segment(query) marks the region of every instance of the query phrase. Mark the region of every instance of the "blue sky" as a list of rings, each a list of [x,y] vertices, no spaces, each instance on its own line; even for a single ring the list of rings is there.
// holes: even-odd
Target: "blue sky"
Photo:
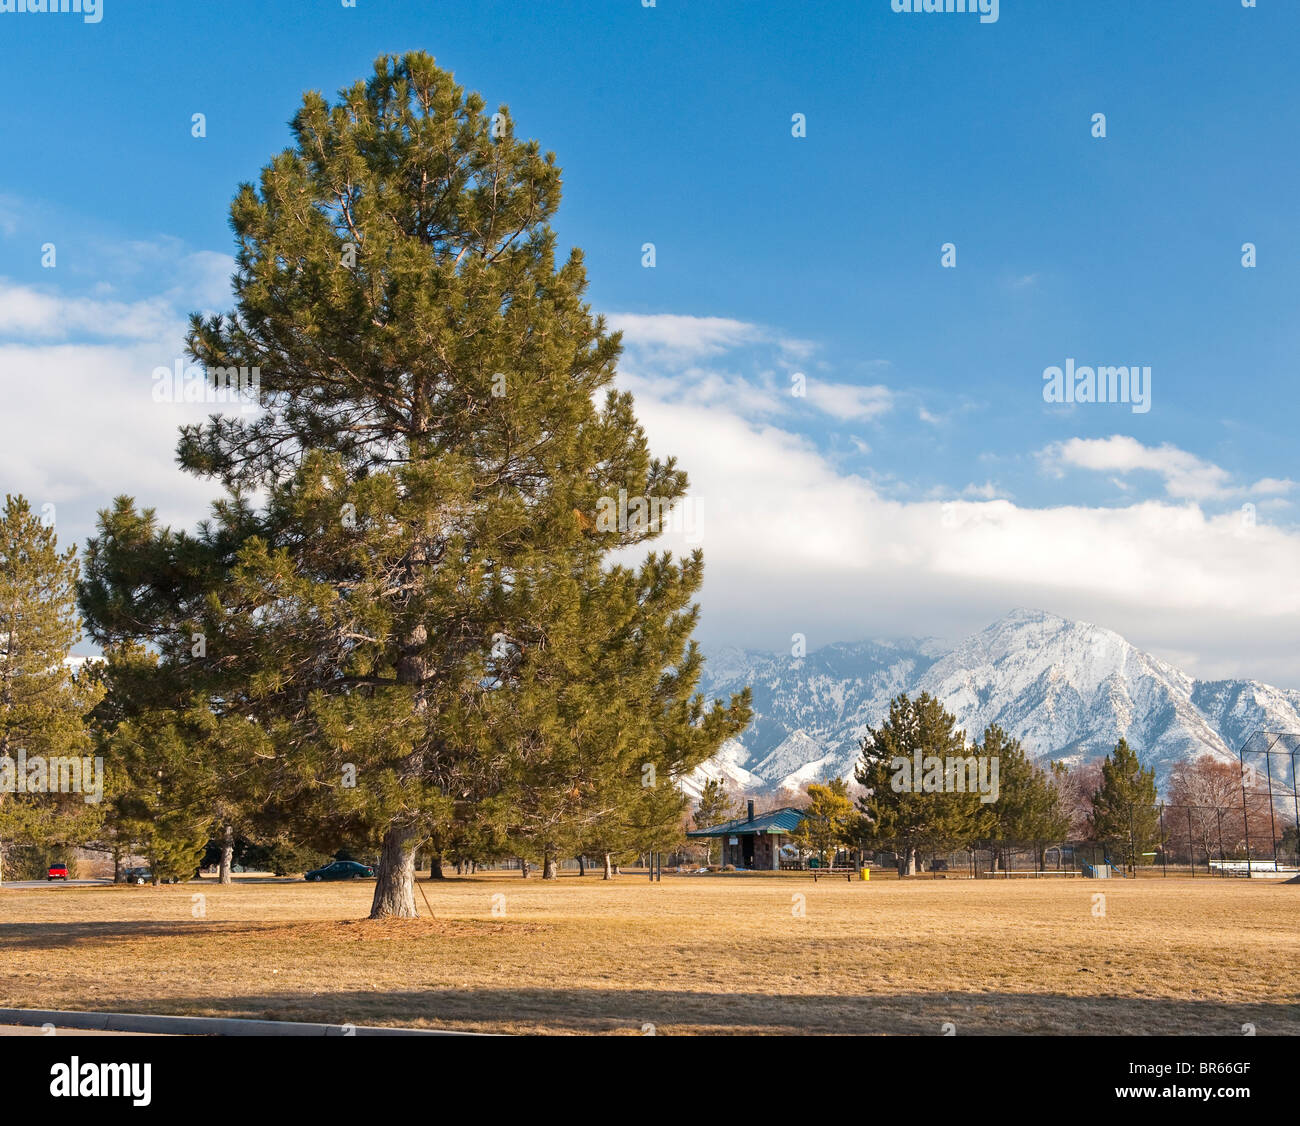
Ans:
[[[895,14],[888,0],[819,3],[602,0],[580,3],[246,0],[220,4],[104,0],[103,19],[0,12],[0,298],[0,380],[26,435],[0,454],[4,486],[58,504],[61,536],[84,540],[95,509],[125,489],[179,522],[202,510],[199,495],[169,464],[175,419],[148,402],[149,371],[179,354],[179,318],[191,308],[221,308],[231,240],[225,217],[232,191],[288,142],[286,124],[305,88],[332,94],[387,51],[424,48],[556,154],[566,175],[559,238],[586,251],[592,304],[627,331],[626,383],[637,393],[656,449],[678,454],[703,496],[706,639],[780,648],[795,630],[818,642],[896,632],[957,636],[1020,604],[1091,618],[1202,674],[1256,675],[1300,686],[1297,657],[1294,383],[1300,289],[1299,10],[1291,0],[1169,2],[1002,0],[996,24],[963,14]],[[1045,404],[1042,371],[1070,357],[1080,364],[1151,365],[1151,407]],[[66,420],[69,443],[36,441],[42,420]],[[1257,244],[1258,267],[1242,268],[1242,243]],[[940,267],[942,244],[956,244],[956,269]],[[794,372],[808,380],[806,400],[789,395]],[[57,267],[41,267],[42,244],[56,244]],[[1106,114],[1106,139],[1091,136],[1092,114]],[[207,115],[207,137],[190,136],[195,112]],[[655,243],[656,268],[642,268],[643,243]],[[806,115],[807,137],[790,135],[794,113]]]

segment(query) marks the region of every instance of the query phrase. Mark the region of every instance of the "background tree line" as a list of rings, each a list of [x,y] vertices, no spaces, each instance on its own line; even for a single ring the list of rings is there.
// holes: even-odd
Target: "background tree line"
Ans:
[[[991,851],[995,871],[1004,864],[1007,847],[1036,849],[1041,864],[1046,849],[1065,842],[1094,842],[1117,865],[1129,866],[1198,854],[1203,861],[1223,850],[1226,859],[1245,857],[1247,829],[1257,851],[1271,855],[1273,829],[1266,791],[1234,765],[1207,755],[1176,764],[1170,774],[1166,804],[1158,801],[1155,775],[1122,737],[1106,757],[1070,768],[1062,762],[1034,763],[1019,742],[994,724],[971,746],[953,718],[933,697],[923,694],[914,700],[904,695],[892,700],[887,718],[863,737],[853,788],[843,779],[809,784],[802,795],[778,796],[776,804],[800,805],[807,817],[794,834],[794,843],[826,864],[839,850],[894,851],[901,875],[915,874],[923,858],[979,847]],[[894,785],[896,759],[913,760],[917,755],[962,758],[972,755],[998,758],[1000,790],[996,801],[985,803],[971,789],[899,790]],[[741,803],[727,796],[720,782],[707,785],[695,815],[696,827],[711,827],[738,815]]]

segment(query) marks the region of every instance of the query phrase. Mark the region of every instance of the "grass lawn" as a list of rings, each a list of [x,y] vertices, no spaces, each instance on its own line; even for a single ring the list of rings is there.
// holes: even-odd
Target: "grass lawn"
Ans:
[[[365,921],[374,884],[237,883],[227,888],[208,881],[165,887],[0,889],[0,1006],[258,1017],[508,1032],[693,1033],[937,1033],[950,1021],[959,1033],[1238,1033],[1249,1022],[1262,1034],[1300,1033],[1300,888],[1262,880],[885,880],[866,883],[778,877],[666,877],[659,885],[629,874],[610,882],[567,874],[557,882],[493,873],[442,882],[420,881],[435,918]],[[1105,894],[1105,917],[1094,916],[1093,895]]]

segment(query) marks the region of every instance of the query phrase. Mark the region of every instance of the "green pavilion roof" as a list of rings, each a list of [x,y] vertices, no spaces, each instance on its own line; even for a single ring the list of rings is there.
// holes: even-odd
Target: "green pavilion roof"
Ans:
[[[709,828],[688,831],[687,837],[719,837],[735,835],[762,834],[789,834],[806,817],[802,810],[792,807],[780,809],[756,815],[752,821],[745,818],[734,820]]]

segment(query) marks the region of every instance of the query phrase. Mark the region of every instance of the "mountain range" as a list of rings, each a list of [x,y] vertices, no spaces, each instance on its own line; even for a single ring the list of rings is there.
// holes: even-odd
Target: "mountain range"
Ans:
[[[1249,680],[1197,680],[1167,662],[1141,651],[1112,630],[1034,610],[1015,610],[953,648],[931,640],[872,641],[830,644],[799,657],[727,647],[710,654],[699,689],[712,700],[752,686],[754,717],[749,727],[695,773],[686,788],[696,791],[706,778],[720,778],[748,790],[798,789],[810,781],[851,776],[862,736],[886,716],[891,697],[928,692],[940,701],[974,742],[994,722],[1020,741],[1032,758],[1077,764],[1105,755],[1124,736],[1162,783],[1174,763],[1207,754],[1234,761],[1240,746],[1255,729],[1300,732],[1300,692]]]

